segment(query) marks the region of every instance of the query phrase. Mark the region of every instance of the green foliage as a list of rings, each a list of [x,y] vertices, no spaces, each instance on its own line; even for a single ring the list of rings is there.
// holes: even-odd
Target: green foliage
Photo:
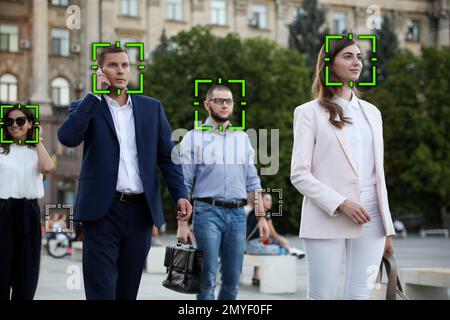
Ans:
[[[370,49],[367,53],[368,61],[373,57],[377,57],[378,60],[376,64],[377,66],[377,77],[378,81],[382,81],[388,77],[388,73],[386,68],[386,64],[392,59],[398,51],[398,46],[399,46],[396,32],[393,28],[392,23],[388,16],[385,16],[380,29],[375,29],[375,34],[377,38],[377,51],[374,55]],[[372,77],[371,67],[369,67],[370,64],[364,68],[363,81],[371,81]]]
[[[323,28],[325,25],[326,15],[325,10],[317,6],[317,0],[304,0],[301,8],[299,8],[298,14],[294,22],[289,25],[289,47],[296,49],[305,56],[305,62],[307,66],[314,66],[316,62],[318,53],[324,42],[325,37],[328,33],[328,28]]]
[[[398,214],[415,212],[424,214],[429,225],[440,226],[440,210],[449,206],[450,200],[450,158],[449,154],[450,146],[449,126],[450,122],[450,75],[448,71],[450,67],[450,48],[446,47],[442,49],[424,48],[420,57],[416,57],[410,52],[400,52],[387,66],[388,78],[377,88],[367,94],[367,99],[377,105],[383,114],[385,147],[385,167],[390,203],[393,212]]]

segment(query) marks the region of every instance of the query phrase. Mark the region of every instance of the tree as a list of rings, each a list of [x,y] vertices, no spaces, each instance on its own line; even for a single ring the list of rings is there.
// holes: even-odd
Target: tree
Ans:
[[[293,113],[295,107],[310,99],[310,87],[309,70],[303,66],[304,62],[301,55],[296,51],[279,47],[275,42],[260,38],[253,38],[242,40],[235,34],[230,34],[223,38],[212,35],[210,29],[205,27],[196,27],[189,31],[183,31],[168,40],[167,51],[154,51],[152,64],[148,66],[145,76],[145,94],[162,101],[169,120],[173,129],[180,128],[192,129],[194,116],[194,79],[246,79],[247,128],[262,129],[279,129],[279,158],[280,166],[277,175],[261,176],[263,188],[281,188],[283,193],[283,217],[277,220],[277,226],[286,231],[298,232],[299,218],[302,197],[290,183],[290,165],[293,137],[292,133]],[[165,187],[162,189],[167,221],[174,224],[175,211]],[[236,104],[232,123],[240,124],[240,106]],[[208,113],[201,107],[200,119],[205,120]],[[240,96],[240,91],[232,86],[235,99]],[[205,97],[206,87],[200,87],[200,96]],[[274,195],[274,202],[278,201]]]
[[[447,71],[450,67],[450,48],[446,47],[441,49],[431,48],[423,48],[421,56],[417,57],[407,51],[399,53],[391,62],[386,65],[389,76],[378,88],[368,93],[368,99],[376,104],[381,110],[383,115],[386,158],[386,175],[390,202],[393,213],[398,214],[415,212],[424,214],[427,224],[440,227],[443,223],[440,215],[446,216],[450,202],[450,93],[448,89],[450,85],[450,75]]]
[[[382,24],[380,29],[375,29],[374,33],[377,38],[377,50],[374,55],[370,49],[367,53],[370,62],[372,57],[377,57],[377,80],[382,81],[387,78],[388,74],[386,67],[387,64],[392,60],[399,49],[399,47],[397,35],[392,27],[391,22],[388,16],[384,16]],[[364,77],[365,81],[371,81],[371,67],[365,67]]]
[[[163,29],[160,39],[160,41],[159,45],[155,48],[154,52],[157,53],[162,53],[167,52],[169,45],[168,38],[166,34],[165,29]]]
[[[315,66],[318,54],[325,40],[325,36],[328,32],[328,28],[324,28],[325,20],[325,11],[317,6],[317,0],[304,0],[303,5],[299,10],[294,22],[289,25],[289,47],[297,49],[299,52],[304,54],[305,58],[305,62],[307,66]]]

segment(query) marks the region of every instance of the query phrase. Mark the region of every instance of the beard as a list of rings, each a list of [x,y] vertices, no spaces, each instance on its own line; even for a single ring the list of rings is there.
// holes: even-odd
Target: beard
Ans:
[[[211,108],[210,109],[210,114],[211,116],[216,122],[223,123],[229,120],[230,118],[230,116],[226,117],[223,117],[221,116],[217,113]]]

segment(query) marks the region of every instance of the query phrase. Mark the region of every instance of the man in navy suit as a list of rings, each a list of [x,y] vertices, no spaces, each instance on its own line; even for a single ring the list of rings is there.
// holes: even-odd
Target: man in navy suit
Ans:
[[[79,181],[75,210],[75,219],[83,222],[83,270],[86,299],[136,299],[145,259],[150,248],[152,225],[160,227],[164,221],[157,170],[158,165],[172,197],[178,208],[178,220],[183,221],[189,220],[192,210],[184,183],[181,166],[173,163],[171,157],[173,145],[171,138],[171,129],[160,101],[149,97],[137,95],[130,96],[125,93],[130,75],[128,54],[124,48],[111,47],[102,49],[98,57],[99,67],[97,74],[98,88],[108,87],[111,94],[99,96],[89,93],[82,99],[72,103],[69,110],[69,115],[58,131],[58,136],[61,143],[69,147],[75,147],[84,142],[83,158]],[[121,89],[121,94],[117,95],[117,89]]]

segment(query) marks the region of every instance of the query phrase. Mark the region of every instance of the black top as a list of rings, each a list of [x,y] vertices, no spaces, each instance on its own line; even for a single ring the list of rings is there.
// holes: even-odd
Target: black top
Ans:
[[[248,213],[247,220],[246,224],[247,226],[246,238],[248,238],[250,234],[255,228],[257,225],[258,220],[257,219],[254,209]],[[258,228],[256,228],[256,230],[253,234],[248,240],[256,239],[260,237]],[[265,217],[267,221],[271,219],[271,215],[270,211],[266,211]]]

